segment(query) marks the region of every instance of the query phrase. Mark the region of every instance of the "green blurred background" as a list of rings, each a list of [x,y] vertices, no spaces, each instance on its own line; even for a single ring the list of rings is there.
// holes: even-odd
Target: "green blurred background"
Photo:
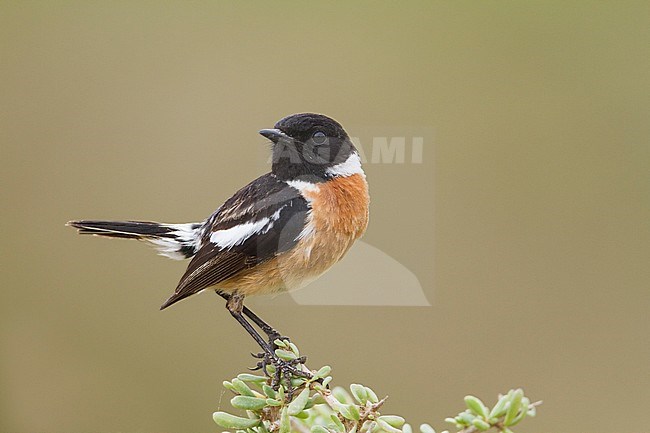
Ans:
[[[193,2],[0,2],[0,115],[3,284],[0,323],[0,432],[168,432],[221,431],[211,420],[212,411],[229,406],[220,384],[250,365],[254,346],[214,296],[201,295],[162,313],[157,308],[172,291],[186,264],[164,260],[139,244],[79,237],[63,223],[72,218],[138,218],[176,222],[202,220],[237,188],[265,171],[266,145],[257,132],[289,113],[314,110],[338,118],[353,136],[357,130],[427,128],[436,132],[424,142],[423,164],[366,164],[372,195],[371,223],[364,241],[392,257],[418,277],[432,307],[337,307],[257,304],[258,312],[295,340],[314,366],[332,364],[336,384],[362,383],[391,396],[385,410],[444,429],[443,418],[462,409],[462,397],[470,392],[491,401],[498,392],[521,385],[532,398],[546,400],[537,419],[523,423],[520,432],[639,431],[641,411],[650,405],[650,290],[650,8],[648,2],[435,2],[306,4],[297,2],[241,3]],[[370,265],[351,268],[356,282],[375,271]]]

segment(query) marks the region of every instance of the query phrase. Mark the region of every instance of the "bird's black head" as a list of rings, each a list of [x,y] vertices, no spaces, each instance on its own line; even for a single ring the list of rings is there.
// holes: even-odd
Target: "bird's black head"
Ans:
[[[322,182],[337,175],[337,166],[346,162],[349,158],[357,155],[356,149],[345,131],[339,123],[328,117],[320,114],[302,113],[288,116],[275,123],[274,129],[264,129],[259,133],[273,142],[273,157],[272,172],[279,178],[283,180],[304,180],[310,182]]]

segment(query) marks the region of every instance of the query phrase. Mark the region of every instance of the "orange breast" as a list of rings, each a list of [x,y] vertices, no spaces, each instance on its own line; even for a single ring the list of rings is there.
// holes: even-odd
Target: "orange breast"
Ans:
[[[300,288],[318,277],[344,256],[354,242],[364,233],[368,223],[369,200],[368,187],[364,176],[358,173],[347,177],[335,178],[327,182],[319,184],[317,189],[309,190],[303,194],[311,203],[311,210],[308,220],[308,229],[303,237],[294,248],[268,261],[248,270],[244,271],[232,278],[217,285],[220,289],[229,292],[236,291],[245,295],[265,294]]]

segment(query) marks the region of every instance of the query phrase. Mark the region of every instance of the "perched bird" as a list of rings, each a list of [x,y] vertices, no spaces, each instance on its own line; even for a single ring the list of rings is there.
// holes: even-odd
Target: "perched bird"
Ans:
[[[277,293],[302,287],[322,274],[343,257],[351,246],[365,231],[368,221],[369,194],[366,179],[357,150],[340,124],[327,116],[310,113],[289,115],[277,122],[273,129],[264,129],[258,132],[272,142],[272,170],[239,190],[202,223],[168,224],[154,222],[85,220],[71,221],[67,225],[77,228],[79,233],[111,237],[143,240],[155,246],[161,254],[174,259],[191,259],[173,295],[162,304],[163,309],[189,296],[207,289],[213,290],[226,299],[226,307],[269,356],[273,359],[273,341],[281,335],[242,304],[244,297],[251,295]],[[246,319],[244,314],[266,333],[269,339],[265,341]]]

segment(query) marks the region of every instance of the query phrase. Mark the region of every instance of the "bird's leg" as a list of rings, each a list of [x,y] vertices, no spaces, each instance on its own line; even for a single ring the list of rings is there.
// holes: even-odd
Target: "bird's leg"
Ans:
[[[275,347],[275,340],[279,339],[282,340],[289,340],[289,338],[280,334],[277,330],[263,320],[252,311],[245,306],[243,308],[243,313],[257,325],[258,325],[263,332],[268,336],[269,340],[269,344]]]
[[[230,313],[251,336],[264,351],[267,355],[271,356],[275,355],[270,347],[248,321],[242,315],[244,297],[240,295],[234,295],[227,298],[226,307]]]
[[[275,353],[274,345],[266,342],[246,319],[241,315],[245,308],[243,304],[244,296],[237,294],[222,296],[227,300],[226,307],[231,314],[251,336],[263,350],[264,352],[256,357],[261,358],[255,369],[262,369],[266,374],[266,365],[273,364],[275,368],[275,373],[272,382],[272,387],[278,388],[283,377],[289,379],[294,376],[310,378],[311,374],[296,367],[305,362],[305,357],[287,361],[279,358]]]
[[[257,370],[261,369],[267,374],[266,366],[270,364],[276,365],[279,360],[275,354],[272,346],[268,344],[242,315],[243,307],[243,296],[232,295],[227,297],[226,307],[230,313],[250,335],[262,349],[262,353],[254,355],[255,357],[260,359],[255,368],[251,370]],[[276,367],[276,374],[273,380],[273,384],[279,384],[281,371],[280,369]]]
[[[283,340],[289,340],[289,338],[285,336],[282,336],[279,332],[249,309],[244,305],[242,309],[243,314],[247,316],[251,320],[267,335],[269,339],[268,341],[270,346],[275,349],[277,347],[274,342],[278,339]],[[215,292],[227,301],[233,296],[229,294],[218,292]]]

